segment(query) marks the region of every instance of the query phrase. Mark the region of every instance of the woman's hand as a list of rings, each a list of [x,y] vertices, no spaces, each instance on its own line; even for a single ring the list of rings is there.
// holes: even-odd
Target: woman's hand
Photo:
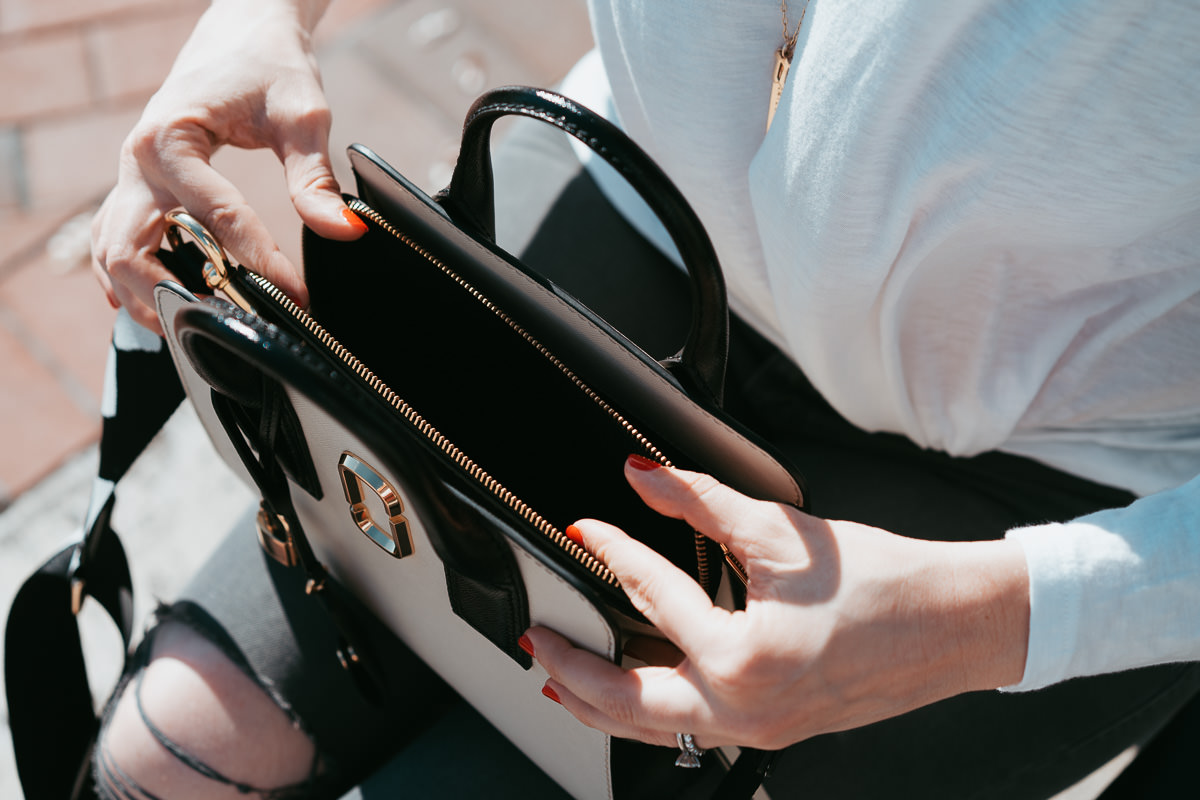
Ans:
[[[633,456],[626,464],[626,478],[647,504],[664,515],[680,518],[727,547],[744,565],[750,577],[746,610],[731,612],[714,606],[696,583],[655,553],[608,524],[588,519],[576,524],[587,548],[613,570],[636,607],[673,643],[633,640],[625,653],[656,664],[625,670],[571,644],[553,631],[535,627],[528,634],[538,660],[551,676],[546,688],[580,721],[617,736],[674,747],[676,732],[692,733],[701,748],[734,744],[773,750],[821,733],[862,726],[962,692],[1017,683],[1022,679],[1028,634],[1028,581],[1022,551],[1012,542],[940,543],[908,539],[856,523],[820,520],[783,505],[752,500],[705,475],[664,468]]]
[[[341,200],[328,157],[330,114],[311,49],[310,32],[329,0],[216,0],[201,18],[160,90],[154,95],[121,151],[117,185],[106,199],[93,222],[93,267],[112,304],[123,304],[140,324],[161,333],[152,300],[153,285],[170,275],[154,256],[162,240],[165,212],[182,205],[214,233],[234,259],[270,279],[301,304],[308,300],[299,270],[287,260],[235,185],[211,166],[210,158],[223,143],[245,148],[271,147],[282,163],[293,202],[304,223],[326,238],[354,239],[366,229]]]

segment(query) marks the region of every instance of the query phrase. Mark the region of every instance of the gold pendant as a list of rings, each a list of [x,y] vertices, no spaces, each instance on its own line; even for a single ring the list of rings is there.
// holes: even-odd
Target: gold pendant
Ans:
[[[776,60],[772,83],[772,87],[766,126],[768,132],[779,104],[790,67],[791,61],[782,46],[776,53]]]

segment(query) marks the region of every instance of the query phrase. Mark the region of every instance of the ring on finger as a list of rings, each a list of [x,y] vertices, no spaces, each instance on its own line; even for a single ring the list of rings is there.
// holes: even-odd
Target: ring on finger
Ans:
[[[701,768],[701,757],[707,752],[696,745],[693,735],[688,733],[676,733],[676,742],[681,752],[675,761],[675,767],[692,768]]]

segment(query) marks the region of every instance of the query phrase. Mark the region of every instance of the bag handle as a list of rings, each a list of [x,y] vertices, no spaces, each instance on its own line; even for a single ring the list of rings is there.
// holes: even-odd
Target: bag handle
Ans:
[[[511,115],[535,118],[566,132],[591,148],[625,178],[663,223],[678,251],[690,277],[692,312],[689,334],[680,352],[663,363],[690,385],[686,388],[702,390],[719,405],[722,401],[728,349],[729,327],[728,303],[722,271],[707,233],[687,201],[658,165],[616,126],[590,110],[555,92],[511,85],[486,92],[471,107],[465,120],[459,156],[449,185],[437,198],[456,223],[470,228],[489,241],[495,242],[495,202],[490,150],[491,129],[498,119]]]

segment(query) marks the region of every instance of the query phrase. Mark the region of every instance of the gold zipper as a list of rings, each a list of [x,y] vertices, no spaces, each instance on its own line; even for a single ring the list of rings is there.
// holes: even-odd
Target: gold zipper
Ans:
[[[254,273],[245,272],[248,277],[393,408],[410,424],[482,486],[592,573],[613,587],[620,588],[616,576],[602,563],[546,520],[477,464],[400,397],[321,325],[268,280]],[[410,237],[397,229],[368,205],[357,199],[350,199],[349,206],[356,214],[366,217],[434,266],[495,315],[541,354],[624,430],[646,453],[665,466],[673,466],[670,460],[631,423],[587,385],[568,367],[527,331],[468,282]],[[697,561],[697,575],[700,585],[708,591],[711,578],[705,538],[697,531],[694,535]]]

